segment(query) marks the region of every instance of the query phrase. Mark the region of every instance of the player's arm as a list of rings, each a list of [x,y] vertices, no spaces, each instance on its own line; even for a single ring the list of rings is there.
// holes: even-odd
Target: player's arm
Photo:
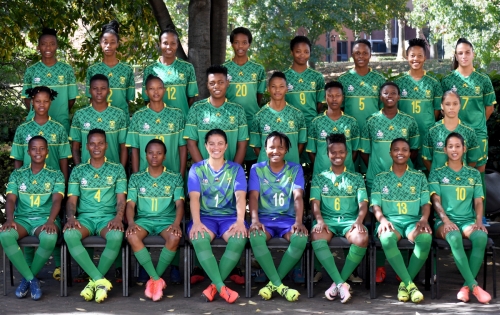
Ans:
[[[485,114],[486,120],[488,120],[494,111],[494,106],[492,105],[488,106],[486,106],[485,109]]]
[[[125,213],[126,201],[126,195],[123,193],[117,193],[116,196],[117,200],[116,207],[116,213],[115,218],[110,221],[107,225],[108,230],[118,230],[124,232],[123,219]]]
[[[428,222],[431,210],[431,204],[427,203],[423,205],[422,204],[421,209],[422,215],[420,221],[417,223],[416,228],[423,232],[426,231],[424,232],[432,233],[431,227],[430,226]]]
[[[66,208],[66,214],[67,222],[63,230],[63,232],[67,229],[74,229],[77,227],[81,228],[81,226],[75,216],[76,214],[77,204],[78,200],[78,196],[71,195],[73,196],[69,196],[67,201]]]
[[[23,166],[24,162],[21,160],[14,160],[14,168],[17,169],[21,168]]]
[[[373,205],[372,209],[375,217],[380,224],[377,231],[379,236],[383,233],[386,232],[390,232],[395,230],[391,222],[387,220],[387,219],[383,214],[381,207],[377,205]]]
[[[70,99],[72,100],[68,100],[68,110],[70,111],[73,106],[75,103],[76,99]]]
[[[368,203],[367,201],[363,201],[359,203],[358,202],[359,213],[358,211],[358,216],[354,223],[352,228],[350,229],[353,230],[355,226],[357,229],[358,227],[358,231],[362,233],[363,230],[364,232],[363,223],[365,218],[368,211]]]
[[[263,95],[262,93],[257,93],[257,105],[260,107]]]
[[[75,165],[79,165],[81,162],[81,151],[80,149],[81,143],[77,141],[72,141],[71,151],[72,151],[73,160],[75,164]]]
[[[255,190],[250,190],[249,195],[249,209],[251,217],[251,221],[250,232],[258,233],[259,229],[265,232],[265,228],[260,222],[258,215],[258,207],[259,191]]]
[[[416,149],[411,149],[410,152],[410,158],[413,164],[415,165],[417,157],[418,157],[418,151],[420,150]],[[366,165],[368,165],[367,163]]]
[[[246,190],[235,190],[236,208],[237,218],[235,223],[228,229],[228,232],[232,232],[231,236],[240,238],[241,237],[246,238],[248,233],[244,221],[246,210]]]
[[[194,164],[203,160],[202,156],[198,148],[198,141],[187,139],[187,148],[192,158]]]
[[[435,121],[438,121],[440,117],[441,113],[441,111],[439,110],[434,110]]]
[[[28,112],[30,111],[31,107],[31,98],[24,98],[23,101],[26,108]]]
[[[139,158],[140,160],[139,153],[139,148],[136,148],[132,147],[131,150],[131,165],[132,173],[137,173],[139,170]]]
[[[46,231],[47,234],[53,234],[57,233],[57,229],[55,224],[54,223],[54,222],[59,214],[61,208],[61,204],[63,199],[63,195],[61,193],[57,192],[52,194],[52,204],[49,216],[46,223],[42,226],[41,231]]]
[[[234,158],[234,162],[239,164],[242,165],[243,165],[245,156],[246,155],[246,151],[248,140],[244,140],[246,141],[238,141],[237,144],[237,150]]]
[[[201,222],[200,213],[200,201],[201,195],[199,191],[189,191],[190,203],[190,207],[191,219],[193,222],[189,235],[190,239],[196,239],[199,237],[205,238],[205,233],[208,233],[208,230],[205,225]]]
[[[183,179],[185,178],[185,174],[187,162],[187,146],[185,145],[178,147],[180,164],[180,173]]]
[[[128,224],[128,227],[126,232],[126,236],[136,233],[136,232],[141,229],[136,225],[134,220],[135,216],[135,210],[136,204],[133,200],[128,200],[126,206],[125,216]]]
[[[310,201],[310,203],[313,216],[317,223],[312,228],[312,232],[319,233],[320,233],[324,230],[329,231],[328,227],[325,223],[321,213],[320,206],[320,200],[314,199]]]
[[[298,149],[299,155],[301,155],[304,149],[305,145],[305,143],[299,143],[298,145]]]
[[[188,107],[192,107],[191,106],[195,101],[195,97],[188,97]]]
[[[319,102],[317,102],[317,108],[316,106],[317,112],[318,114],[322,112],[323,108],[323,103]]]
[[[314,164],[315,160],[315,158],[316,154],[312,152],[307,152],[310,160],[311,160],[311,163]]]
[[[356,161],[358,155],[358,151],[352,151],[352,160],[355,161]]]
[[[426,159],[422,158],[423,163],[427,170],[430,171],[431,169],[432,161],[430,161]]]
[[[360,155],[362,159],[366,166],[367,164],[368,166],[370,156],[369,154],[362,152],[360,152]]]
[[[9,230],[13,228],[17,231],[17,226],[15,222],[14,221],[14,213],[16,205],[17,200],[17,196],[15,194],[9,193],[8,195],[7,193],[5,208],[6,222],[4,223],[0,229],[0,231],[5,231]]]
[[[474,231],[475,230],[481,230],[487,233],[488,233],[482,222],[483,222],[483,209],[484,211],[483,204],[483,198],[481,197],[477,197],[479,198],[474,198],[474,209],[476,213],[476,222],[473,226]]]
[[[168,228],[173,234],[179,236],[177,237],[182,237],[182,231],[180,227],[180,225],[184,216],[184,199],[180,199],[175,202],[176,208],[176,217],[172,225]]]
[[[304,209],[303,194],[304,190],[300,188],[298,189],[294,189],[293,192],[293,197],[295,213],[295,223],[291,228],[291,232],[295,234],[299,234],[307,236],[308,235],[308,231],[306,227],[304,226],[303,221]]]
[[[444,209],[441,203],[441,198],[438,194],[434,193],[431,196],[431,201],[434,209],[437,214],[443,223],[444,227],[444,232],[446,233],[453,230],[458,230],[458,227],[452,222],[451,221],[446,214]]]
[[[125,143],[120,143],[120,162],[123,166],[126,169],[128,161],[128,148],[127,148]]]
[[[65,181],[65,183],[67,183],[69,178],[68,161],[67,157],[62,159],[60,159],[59,162],[60,169],[63,174]]]

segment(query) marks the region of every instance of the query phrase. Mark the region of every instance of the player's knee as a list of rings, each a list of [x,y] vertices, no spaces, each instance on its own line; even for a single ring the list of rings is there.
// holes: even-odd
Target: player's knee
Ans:
[[[458,231],[454,230],[447,233],[445,238],[452,247],[456,245],[462,245],[463,243],[462,238],[462,234]]]
[[[426,244],[426,245],[429,244],[429,246],[432,242],[432,235],[429,233],[423,232],[425,233],[420,233],[415,239],[415,243]]]
[[[247,242],[247,238],[245,237],[239,237],[233,236],[228,239],[228,243],[236,244],[237,245],[241,246],[245,246]]]
[[[16,238],[15,234],[17,233],[15,230],[11,229],[12,230],[7,230],[0,232],[0,241],[2,244],[6,241],[15,241],[16,239]]]
[[[110,241],[115,242],[120,242],[124,239],[123,238],[124,233],[121,231],[115,230],[111,230],[106,233],[105,237],[108,243]]]
[[[471,234],[470,239],[473,243],[478,244],[482,246],[486,246],[488,238],[487,234],[483,231],[479,230],[477,230],[472,233]]]
[[[40,243],[42,243],[50,245],[55,246],[56,243],[58,238],[58,234],[56,233],[49,234],[44,231],[42,231],[38,236]]]
[[[130,245],[132,246],[137,245],[142,243],[142,240],[136,235],[138,234],[131,234],[127,236],[127,240]]]
[[[296,234],[292,234],[291,238],[290,239],[291,245],[292,245],[299,248],[305,248],[307,244],[308,239],[307,236],[301,235],[303,236]]]
[[[66,242],[73,242],[81,240],[82,236],[81,232],[75,229],[69,229],[65,231],[63,235]]]
[[[392,232],[385,232],[380,235],[380,240],[382,247],[396,246],[397,244],[397,237],[395,233],[391,231]]]
[[[170,249],[175,248],[173,249],[177,249],[178,246],[181,238],[171,233],[169,233],[166,239],[165,247]]]
[[[359,247],[366,248],[368,245],[369,240],[368,233],[358,233],[352,237],[352,244],[353,244]]]

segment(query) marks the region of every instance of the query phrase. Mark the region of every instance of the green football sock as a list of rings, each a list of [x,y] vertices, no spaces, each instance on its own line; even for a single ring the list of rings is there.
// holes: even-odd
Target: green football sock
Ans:
[[[386,255],[384,251],[385,250],[380,249],[376,249],[376,267],[385,267]]]
[[[159,280],[160,278],[153,265],[150,253],[149,252],[146,247],[145,247],[140,250],[134,253],[134,255],[139,263],[141,264],[148,274],[151,277],[155,280]]]
[[[32,265],[31,266],[31,270],[34,276],[38,274],[45,264],[50,257],[51,254],[54,249],[58,236],[56,233],[52,234],[47,234],[44,230],[38,235],[39,241],[39,245],[37,250],[36,250]]]
[[[299,263],[304,251],[307,244],[308,237],[303,235],[296,234],[292,234],[290,238],[290,244],[288,248],[282,258],[277,270],[280,279],[283,279],[297,263]]]
[[[56,268],[61,266],[61,247],[59,246],[55,246],[52,252],[52,254],[54,261],[54,265]],[[57,243],[57,240],[56,241]]]
[[[156,269],[156,273],[160,276],[164,273],[167,267],[169,266],[176,255],[176,252],[168,250],[168,249],[164,247],[161,251]]]
[[[106,240],[106,244],[100,258],[99,263],[97,268],[102,275],[106,275],[106,274],[117,257],[121,247],[123,240],[124,233],[118,230],[109,230],[105,236]]]
[[[256,233],[256,235],[250,233],[250,242],[254,256],[264,271],[266,275],[273,284],[273,285],[278,286],[282,284],[281,280],[279,276],[271,254],[267,246],[266,242],[266,238],[267,238],[265,233]]]
[[[200,264],[208,276],[211,280],[216,286],[219,293],[224,284],[220,274],[219,267],[215,258],[213,254],[210,242],[210,236],[206,231],[204,234],[204,238],[199,235],[197,239],[192,239],[191,242],[198,257]]]
[[[75,229],[69,229],[64,232],[64,238],[65,240],[71,255],[74,259],[84,271],[88,274],[91,279],[95,281],[103,278],[103,276],[94,264],[92,260],[83,246],[81,241],[82,235],[80,231]]]
[[[170,263],[171,266],[174,266],[179,267],[180,265],[180,249],[178,248],[175,253],[175,255]]]
[[[419,272],[426,261],[429,253],[432,242],[432,235],[428,233],[421,233],[416,237],[414,242],[415,244],[414,250],[411,256],[410,261],[408,267],[408,272],[412,281]]]
[[[387,259],[392,267],[396,273],[406,285],[409,285],[412,281],[407,269],[406,268],[402,255],[397,246],[397,235],[393,232],[385,232],[380,236],[380,240]]]
[[[243,251],[247,242],[247,238],[243,237],[238,238],[233,236],[229,238],[225,251],[219,263],[219,267],[221,278],[224,281],[229,275],[233,269],[238,263],[241,257]]]
[[[339,284],[344,282],[337,268],[332,254],[328,245],[327,241],[323,239],[324,240],[316,240],[311,243],[314,251],[315,255],[321,263],[329,275],[336,284]]]
[[[321,272],[322,268],[322,266],[320,262],[315,255],[314,260],[314,270],[318,272]]]
[[[482,265],[484,258],[484,254],[488,239],[488,237],[486,233],[477,229],[476,231],[472,232],[469,238],[472,243],[472,250],[470,255],[469,264],[472,275],[476,278],[479,271]]]
[[[201,265],[196,254],[196,252],[194,252],[193,255],[194,256],[193,259],[193,267],[200,267]]]
[[[113,263],[114,267],[117,268],[122,268],[122,249],[120,246],[120,248],[114,262]]]
[[[365,255],[367,248],[360,247],[354,244],[351,244],[350,247],[349,251],[347,257],[346,255],[345,263],[341,272],[341,277],[343,280],[347,280],[360,263]]]
[[[35,247],[24,247],[23,252],[24,250],[24,254],[25,260],[29,267],[30,266],[31,266],[33,262],[35,251]]]
[[[449,244],[456,264],[461,274],[465,280],[465,284],[473,291],[473,285],[477,284],[475,278],[471,272],[468,260],[464,250],[462,236],[460,232],[456,230],[454,230],[447,233],[445,238]]]
[[[0,242],[5,253],[9,259],[22,276],[27,280],[30,281],[34,278],[34,276],[24,257],[23,253],[19,247],[17,240],[19,239],[19,235],[15,229],[9,229],[11,230],[4,231],[0,233]]]

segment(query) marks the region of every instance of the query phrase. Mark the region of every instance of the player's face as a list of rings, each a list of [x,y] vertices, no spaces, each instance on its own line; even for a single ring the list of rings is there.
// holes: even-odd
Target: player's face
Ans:
[[[333,166],[343,166],[347,155],[347,151],[346,146],[342,143],[333,143],[328,146],[328,156]]]
[[[48,148],[44,140],[39,139],[31,142],[31,144],[28,149],[28,154],[31,158],[32,163],[44,163],[47,155],[48,153]]]
[[[399,165],[406,164],[410,156],[410,148],[406,142],[403,141],[399,141],[394,143],[391,147],[390,152],[391,157],[394,163],[395,164]]]
[[[243,34],[239,33],[241,34],[236,34],[233,39],[233,43],[231,44],[236,56],[241,57],[245,57],[250,46],[247,35]]]
[[[269,87],[268,88],[270,95],[271,99],[275,101],[282,101],[284,98],[287,91],[287,87],[286,80],[282,78],[278,77],[274,77],[269,83]]]
[[[266,152],[267,156],[271,162],[276,163],[282,162],[287,152],[287,149],[285,143],[281,138],[277,137],[273,137],[267,140]]]
[[[37,48],[38,48],[42,57],[49,59],[47,58],[55,58],[56,51],[58,46],[57,43],[56,37],[52,35],[45,35],[41,37]]]
[[[363,67],[367,66],[371,57],[371,53],[370,49],[366,44],[358,43],[353,47],[352,54],[353,59],[356,67]]]
[[[101,48],[105,56],[115,56],[116,52],[117,49],[119,44],[116,35],[109,33],[105,33],[102,37],[100,43]]]
[[[42,116],[48,113],[50,106],[51,102],[49,94],[45,92],[39,92],[34,96],[33,101],[33,106],[34,110],[37,115]]]
[[[93,100],[98,103],[106,102],[106,98],[109,92],[108,82],[107,82],[103,80],[93,80],[90,86],[90,92],[92,100]]]
[[[176,52],[178,48],[177,40],[177,36],[175,34],[169,33],[165,33],[161,36],[160,41],[160,46],[163,58],[164,57],[170,59],[175,58]]]
[[[384,105],[384,108],[392,108],[397,107],[397,104],[400,98],[399,93],[396,87],[394,86],[388,85],[383,88],[381,92],[380,99]]]
[[[409,48],[407,57],[410,67],[414,70],[420,70],[423,66],[426,59],[425,54],[425,52],[423,48],[418,46],[414,46],[410,48]]]
[[[218,99],[225,98],[225,97],[229,82],[224,74],[220,73],[217,73],[213,74],[209,74],[208,76],[208,80],[207,84],[208,88],[210,94],[213,99]]]
[[[92,159],[97,159],[102,158],[105,156],[105,152],[107,148],[107,144],[105,136],[101,134],[95,134],[91,135],[86,145]]]
[[[445,147],[444,150],[447,155],[449,160],[452,161],[461,161],[464,153],[465,153],[465,147],[462,143],[460,139],[455,137],[450,137],[452,138],[449,138]]]
[[[146,158],[149,166],[153,167],[157,167],[161,165],[165,159],[165,154],[163,146],[159,144],[154,143],[149,145],[146,154]]]
[[[216,134],[209,137],[207,142],[205,145],[210,157],[214,159],[218,159],[223,158],[228,145],[223,136]]]
[[[447,118],[456,118],[458,114],[461,107],[461,104],[459,99],[456,95],[452,94],[448,94],[443,101],[441,105],[441,107],[443,111],[443,115]]]
[[[302,66],[307,65],[307,63],[310,57],[310,48],[308,44],[304,43],[299,43],[294,46],[294,47],[292,51],[292,54],[294,62],[295,63]]]
[[[332,110],[336,110],[340,108],[344,99],[343,94],[341,89],[337,87],[332,87],[334,88],[329,88],[326,92],[326,101],[328,105],[328,107]]]
[[[159,80],[155,79],[149,81],[146,87],[146,93],[151,101],[154,102],[159,102],[163,100],[163,97],[165,92],[164,83]]]
[[[473,60],[474,58],[474,54],[473,50],[471,46],[465,43],[460,43],[462,44],[457,45],[455,55],[455,57],[461,67],[466,67],[472,65]]]

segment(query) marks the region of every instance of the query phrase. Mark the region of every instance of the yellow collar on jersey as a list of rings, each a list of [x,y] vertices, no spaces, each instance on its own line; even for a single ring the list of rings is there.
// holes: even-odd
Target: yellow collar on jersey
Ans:
[[[166,108],[167,107],[166,103],[163,103],[163,107]],[[149,105],[148,103],[147,108],[150,108],[150,104]]]
[[[166,170],[166,168],[164,165],[163,167],[163,172],[167,171]],[[147,167],[146,170],[146,172],[150,173],[149,172],[149,167]]]
[[[406,170],[409,170],[409,166],[407,164]],[[393,169],[392,165],[390,168],[390,171],[394,170]]]

